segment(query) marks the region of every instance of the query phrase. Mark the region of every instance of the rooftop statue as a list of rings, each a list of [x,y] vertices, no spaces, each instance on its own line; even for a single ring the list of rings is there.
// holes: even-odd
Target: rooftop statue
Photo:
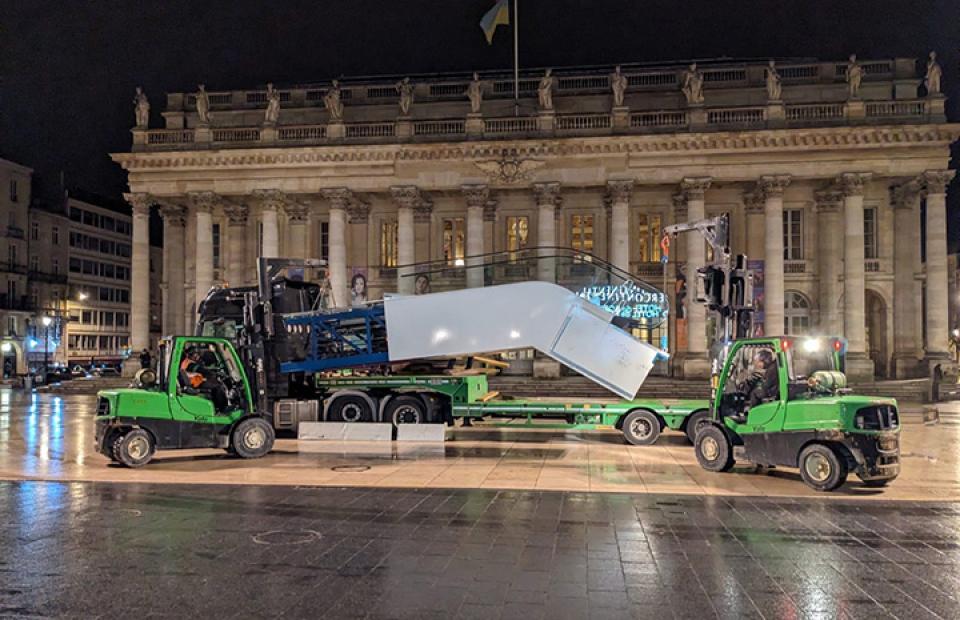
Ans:
[[[147,97],[139,85],[136,89],[135,97],[133,101],[135,105],[135,112],[136,128],[141,129],[147,129],[149,122],[149,117],[150,105]]]
[[[686,98],[688,104],[701,104],[704,102],[703,89],[703,76],[702,72],[698,70],[696,63],[691,63],[688,70],[684,71],[681,89]]]
[[[776,68],[774,60],[770,60],[766,72],[766,85],[769,101],[781,101],[782,89],[781,77]]]
[[[402,116],[408,116],[413,102],[414,94],[414,87],[410,82],[409,77],[406,77],[395,85],[395,87],[400,96],[399,103],[400,111]]]
[[[615,69],[614,73],[610,77],[610,83],[613,96],[613,102],[615,107],[622,107],[624,104],[624,98],[628,83],[626,78],[621,72],[619,64]]]
[[[846,79],[848,86],[848,97],[851,99],[859,98],[859,92],[864,73],[862,65],[858,62],[855,54],[851,54],[848,61],[846,71]]]
[[[274,125],[278,122],[281,104],[279,91],[274,88],[272,83],[268,83],[266,96],[267,102],[264,119],[264,123],[268,125]]]
[[[206,124],[210,124],[210,103],[209,96],[206,91],[204,84],[198,84],[198,91],[195,96],[196,102],[196,107],[198,118],[200,123]]]
[[[465,94],[469,99],[472,113],[476,114],[480,112],[483,97],[482,84],[479,79],[478,73],[474,71],[472,80],[469,84]]]
[[[538,93],[539,105],[541,110],[553,110],[552,93],[553,80],[552,73],[552,69],[546,69],[544,77],[540,81],[538,87]]]
[[[341,91],[338,80],[333,80],[331,86],[323,96],[323,101],[325,106],[329,113],[329,121],[341,121],[343,116],[343,104],[341,98]]]
[[[924,81],[927,91],[928,96],[934,96],[941,94],[941,87],[942,69],[936,59],[936,52],[931,51],[928,58],[926,73]]]

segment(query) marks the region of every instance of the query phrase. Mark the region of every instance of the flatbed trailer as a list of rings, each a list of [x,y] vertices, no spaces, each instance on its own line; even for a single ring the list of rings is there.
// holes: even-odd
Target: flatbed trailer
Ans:
[[[708,417],[710,404],[708,400],[662,399],[529,399],[515,398],[490,390],[486,375],[450,376],[399,375],[395,376],[369,376],[323,377],[316,379],[316,387],[324,403],[323,412],[316,412],[322,421],[368,421],[389,422],[395,425],[406,423],[453,423],[455,419],[481,419],[489,417],[513,418],[531,426],[546,427],[541,423],[534,424],[535,418],[560,420],[549,425],[553,428],[584,429],[610,428],[620,430],[627,441],[635,445],[648,445],[656,442],[662,431],[669,429],[685,433],[690,441],[694,439],[696,426]],[[518,426],[515,421],[507,426]]]

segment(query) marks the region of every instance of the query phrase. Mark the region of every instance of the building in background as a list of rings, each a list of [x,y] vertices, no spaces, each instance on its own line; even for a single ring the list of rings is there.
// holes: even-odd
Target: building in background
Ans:
[[[158,341],[167,334],[162,334],[162,291],[161,286],[162,280],[163,250],[161,246],[150,245],[150,258],[150,343],[149,348],[152,353],[156,353]]]
[[[0,370],[5,380],[27,372],[25,340],[33,309],[30,305],[27,282],[27,243],[25,231],[31,197],[32,169],[0,158],[0,355],[2,359]]]
[[[68,272],[69,292],[67,304],[67,360],[70,365],[118,365],[128,356],[130,344],[131,216],[123,204],[115,204],[72,191],[65,201],[69,223],[68,240]],[[144,285],[150,287],[150,281],[146,278]]]
[[[69,221],[62,200],[50,204],[35,199],[30,206],[27,235],[28,261],[28,286],[29,304],[33,311],[33,316],[26,335],[26,351],[29,367],[34,370],[41,369],[45,361],[49,364],[65,364],[68,359],[65,334],[67,320],[68,278],[68,241]]]

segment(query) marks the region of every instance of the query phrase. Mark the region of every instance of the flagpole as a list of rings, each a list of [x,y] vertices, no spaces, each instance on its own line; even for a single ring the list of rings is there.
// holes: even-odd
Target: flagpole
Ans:
[[[519,0],[513,0],[514,16],[513,22],[514,26],[514,112],[515,116],[519,116],[519,72],[518,49],[518,6]]]

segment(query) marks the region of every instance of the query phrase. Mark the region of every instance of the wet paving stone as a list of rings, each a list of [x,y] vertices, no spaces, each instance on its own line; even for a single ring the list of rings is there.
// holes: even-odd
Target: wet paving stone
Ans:
[[[877,502],[575,493],[482,490],[319,488],[30,482],[0,482],[0,617],[124,617],[441,618],[883,618],[960,618],[960,505],[945,503]]]

